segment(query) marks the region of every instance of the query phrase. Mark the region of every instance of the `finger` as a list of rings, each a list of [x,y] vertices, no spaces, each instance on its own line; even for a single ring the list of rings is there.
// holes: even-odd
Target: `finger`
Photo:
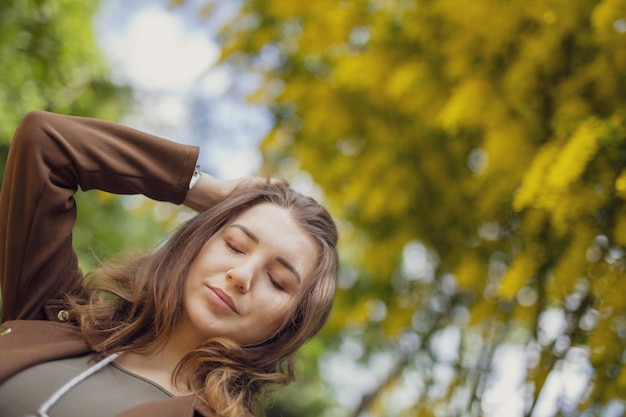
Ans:
[[[286,180],[278,178],[272,178],[271,176],[267,176],[269,177],[266,177],[266,184],[271,185],[289,186],[289,184]]]

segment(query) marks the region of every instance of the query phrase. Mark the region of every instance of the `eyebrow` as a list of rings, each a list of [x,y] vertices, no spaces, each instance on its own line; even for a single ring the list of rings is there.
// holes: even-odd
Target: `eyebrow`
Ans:
[[[245,233],[253,242],[258,244],[260,240],[257,235],[256,235],[246,227],[242,225],[238,224],[233,224],[228,227],[234,227],[239,229]]]
[[[301,277],[298,271],[293,264],[292,264],[282,257],[278,256],[277,258],[276,256],[276,261],[280,263],[292,272],[295,276],[299,285],[301,282]]]
[[[296,278],[299,285],[301,284],[301,276],[299,272],[295,266],[287,260],[281,256],[279,256],[274,259],[292,272]],[[239,229],[251,239],[254,243],[258,244],[260,241],[259,237],[246,227],[240,224],[233,224],[228,227],[233,227]]]

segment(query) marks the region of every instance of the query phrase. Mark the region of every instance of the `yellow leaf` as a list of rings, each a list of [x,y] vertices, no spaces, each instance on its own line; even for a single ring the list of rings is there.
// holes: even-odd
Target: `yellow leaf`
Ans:
[[[579,178],[579,177],[586,168],[588,163],[593,157],[598,148],[598,141],[604,133],[604,124],[596,119],[591,118],[582,123],[571,138],[560,151],[556,159],[551,165],[547,177],[545,187],[552,189],[555,194],[560,194],[570,184]]]
[[[498,287],[498,292],[499,296],[505,299],[511,299],[515,297],[520,289],[532,278],[537,269],[540,262],[539,254],[529,250],[518,255],[514,261],[500,281]]]
[[[553,198],[545,188],[545,178],[550,168],[560,149],[559,145],[554,142],[548,142],[538,150],[523,178],[521,187],[518,190],[514,198],[512,206],[514,210],[519,211],[527,207],[541,207],[545,205],[544,201],[547,199],[550,205]]]
[[[487,95],[488,91],[486,83],[480,79],[472,79],[470,78],[459,85],[455,90],[443,109],[439,117],[442,126],[447,129],[453,132],[460,127],[466,125],[473,125],[480,124],[483,120],[483,113],[486,108]]]
[[[622,170],[615,182],[615,191],[617,196],[625,200],[626,200],[626,169]]]
[[[549,294],[558,300],[571,292],[579,279],[586,276],[587,256],[587,251],[593,243],[595,235],[591,229],[583,224],[577,226],[577,231],[572,240],[560,257],[547,288]]]

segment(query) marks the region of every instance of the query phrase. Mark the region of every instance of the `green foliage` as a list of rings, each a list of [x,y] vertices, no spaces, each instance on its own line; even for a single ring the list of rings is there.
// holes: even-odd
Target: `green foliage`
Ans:
[[[11,137],[20,120],[30,110],[44,110],[75,115],[101,118],[116,121],[129,108],[131,95],[128,87],[115,85],[109,79],[110,71],[95,41],[92,20],[99,1],[49,0],[7,0],[0,2],[0,60],[3,64],[0,74],[0,163],[2,173]],[[177,215],[162,208],[156,213],[154,204],[139,203],[96,192],[78,194],[79,217],[75,233],[75,245],[80,255],[81,264],[86,267],[94,266],[96,259],[103,259],[122,250],[131,249],[136,250],[151,247]]]
[[[240,12],[223,30],[224,64],[263,76],[264,84],[249,98],[273,108],[276,126],[263,145],[269,169],[291,177],[294,165],[311,173],[335,214],[342,219],[344,275],[358,271],[358,280],[345,279],[326,334],[359,331],[366,350],[392,349],[400,338],[412,334],[426,340],[452,326],[461,330],[462,338],[455,363],[441,364],[434,346],[424,342],[405,363],[405,377],[421,356],[430,358],[427,366],[446,365],[456,374],[449,382],[436,382],[424,367],[417,378],[426,388],[406,415],[481,415],[483,384],[490,374],[493,356],[504,343],[540,349],[539,361],[527,358],[527,380],[534,394],[526,409],[531,413],[549,374],[562,365],[567,355],[583,350],[595,369],[588,391],[572,400],[590,411],[622,397],[626,310],[624,269],[626,174],[626,3],[620,0],[548,1],[509,0],[353,1],[286,2],[275,0],[250,0],[242,3]],[[435,270],[432,276],[415,275],[402,268],[402,253],[410,242],[423,245]],[[388,380],[363,401],[374,415],[389,415],[394,407],[389,395],[398,386]],[[543,337],[542,317],[554,310],[560,311],[568,324],[556,339]]]
[[[3,142],[10,140],[14,129],[25,113],[35,109],[115,119],[120,115],[124,89],[112,85],[108,79],[108,69],[95,42],[92,24],[92,17],[99,3],[95,1],[76,2],[68,0],[6,0],[0,6],[0,59],[4,66],[0,78],[0,137]]]

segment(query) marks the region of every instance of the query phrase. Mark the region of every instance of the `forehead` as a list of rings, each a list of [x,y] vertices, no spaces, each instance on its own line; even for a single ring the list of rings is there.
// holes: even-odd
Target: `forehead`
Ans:
[[[306,230],[295,221],[290,210],[271,203],[260,203],[247,209],[231,220],[228,225],[240,224],[250,229],[259,239],[264,238],[264,240],[278,240],[275,238],[290,238],[298,240],[314,240]]]

